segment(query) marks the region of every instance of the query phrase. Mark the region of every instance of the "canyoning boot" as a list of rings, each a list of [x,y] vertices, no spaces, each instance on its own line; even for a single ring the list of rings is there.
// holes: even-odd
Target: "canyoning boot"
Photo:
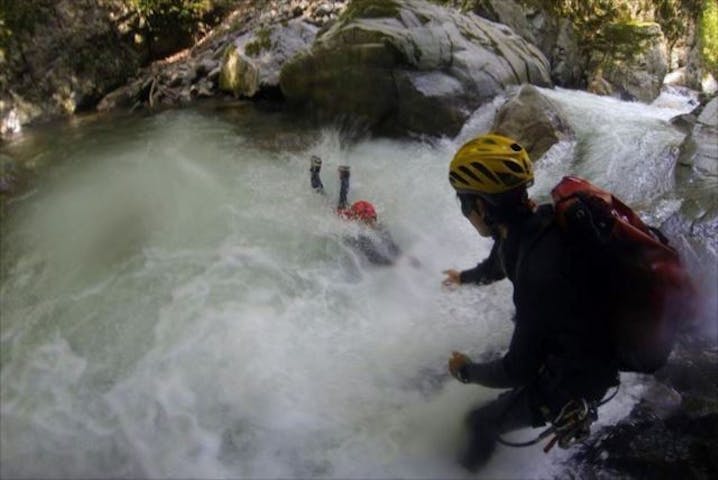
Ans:
[[[314,174],[315,173],[319,173],[321,169],[322,163],[322,162],[321,158],[315,155],[311,156],[311,161],[310,172]]]

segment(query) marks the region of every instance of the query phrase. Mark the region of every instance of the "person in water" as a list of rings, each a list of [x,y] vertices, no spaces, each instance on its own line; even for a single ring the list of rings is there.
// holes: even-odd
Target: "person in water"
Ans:
[[[504,136],[489,134],[472,139],[458,150],[449,166],[449,180],[459,199],[462,213],[482,237],[492,237],[494,244],[488,258],[470,270],[445,270],[444,285],[488,284],[508,277],[514,286],[513,301],[515,306],[514,329],[508,350],[502,357],[491,361],[473,362],[465,353],[453,352],[448,365],[450,374],[462,383],[473,383],[496,389],[511,389],[490,402],[471,411],[467,417],[468,443],[460,458],[461,465],[473,472],[488,461],[501,434],[513,430],[553,422],[570,405],[598,404],[609,388],[618,384],[618,363],[602,316],[607,299],[596,298],[603,278],[580,266],[591,259],[578,258],[554,221],[553,207],[549,205],[535,206],[528,196],[527,189],[533,182],[533,167],[526,150],[513,140]]]
[[[348,245],[371,263],[377,265],[390,265],[394,263],[401,253],[399,248],[394,241],[389,232],[382,224],[378,222],[376,210],[372,203],[365,200],[358,200],[349,206],[348,195],[350,183],[350,167],[342,164],[338,169],[340,184],[339,196],[336,211],[339,216],[347,220],[359,222],[362,226],[367,227],[365,231],[356,236],[344,238]],[[324,188],[320,176],[322,159],[314,154],[311,158],[310,177],[310,183],[315,192],[324,195]]]

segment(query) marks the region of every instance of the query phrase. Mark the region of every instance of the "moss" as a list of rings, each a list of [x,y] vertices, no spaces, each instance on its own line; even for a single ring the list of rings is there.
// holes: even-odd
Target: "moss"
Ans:
[[[702,59],[708,71],[718,77],[718,4],[712,1],[705,1],[700,24],[700,35],[702,45],[701,52]]]
[[[341,15],[339,21],[343,23],[347,23],[357,18],[393,18],[399,15],[400,8],[399,4],[393,0],[353,0],[347,7]]]
[[[271,30],[267,28],[261,28],[255,32],[254,40],[250,42],[245,45],[245,53],[249,56],[253,57],[257,57],[262,51],[268,50],[272,47],[271,40]]]

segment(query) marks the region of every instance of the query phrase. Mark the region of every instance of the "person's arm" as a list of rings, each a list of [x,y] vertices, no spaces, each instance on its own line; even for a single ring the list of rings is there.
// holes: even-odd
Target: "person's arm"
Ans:
[[[473,383],[482,385],[491,388],[510,388],[522,385],[509,376],[504,367],[503,362],[503,358],[488,362],[476,363],[471,361],[468,356],[454,351],[449,363],[449,369],[451,374],[456,378],[463,383]]]
[[[492,283],[506,278],[506,274],[501,263],[499,256],[499,242],[495,242],[488,257],[474,268],[461,271],[458,276],[460,284],[472,283],[482,285]]]
[[[556,324],[567,330],[561,334],[570,334],[572,324],[576,325],[579,321],[573,318],[571,297],[575,294],[575,286],[561,271],[558,260],[560,256],[555,249],[556,244],[545,244],[529,252],[533,256],[525,260],[515,286],[516,319],[513,333],[507,353],[501,359],[483,363],[472,363],[467,357],[465,362],[455,361],[454,368],[461,367],[460,376],[453,375],[465,383],[475,383],[494,388],[505,388],[528,384],[535,377],[545,361],[546,340],[559,334],[556,330]]]
[[[491,388],[511,388],[524,385],[531,381],[537,373],[542,365],[543,359],[541,353],[543,338],[542,325],[527,319],[518,319],[516,324],[508,352],[501,358],[492,361],[475,363],[466,356],[456,352],[450,361],[449,368],[453,376],[463,383],[475,383]]]

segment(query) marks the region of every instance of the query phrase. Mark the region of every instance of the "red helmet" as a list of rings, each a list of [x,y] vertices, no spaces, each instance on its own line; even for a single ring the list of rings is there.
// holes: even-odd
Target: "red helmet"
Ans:
[[[350,211],[353,218],[361,220],[366,222],[378,219],[374,206],[369,202],[364,200],[359,200],[352,204]]]

